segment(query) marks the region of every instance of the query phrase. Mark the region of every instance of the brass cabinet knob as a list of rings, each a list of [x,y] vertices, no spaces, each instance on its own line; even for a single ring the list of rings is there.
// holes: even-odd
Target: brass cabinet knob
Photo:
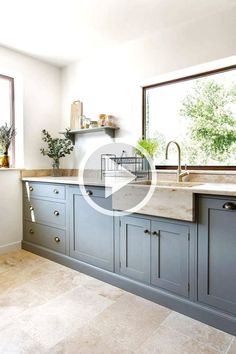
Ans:
[[[59,211],[55,210],[54,213],[55,216],[59,216],[60,215]]]
[[[53,192],[55,194],[59,194],[59,190],[58,189],[54,189]]]
[[[33,206],[31,206],[29,207],[30,211],[33,211],[34,210]]]
[[[147,229],[145,229],[144,232],[146,234],[150,234],[150,231]]]
[[[29,189],[31,192],[35,189],[31,186],[30,185]]]
[[[154,236],[159,236],[160,235],[159,231],[157,232],[158,231],[153,231],[152,234]]]
[[[89,195],[93,195],[93,192],[91,190],[87,190],[86,193],[86,195],[91,196]]]
[[[34,233],[33,229],[30,229],[29,232],[30,234],[34,234]]]
[[[55,242],[59,243],[60,242],[60,238],[59,237],[55,237],[54,240]]]

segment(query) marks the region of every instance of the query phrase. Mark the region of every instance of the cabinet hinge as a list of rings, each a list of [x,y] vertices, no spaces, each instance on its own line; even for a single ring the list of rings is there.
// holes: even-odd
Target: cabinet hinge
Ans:
[[[190,292],[190,283],[188,283],[188,292]]]
[[[119,220],[119,225],[121,228],[121,220]]]
[[[188,241],[190,241],[190,231],[188,234]]]

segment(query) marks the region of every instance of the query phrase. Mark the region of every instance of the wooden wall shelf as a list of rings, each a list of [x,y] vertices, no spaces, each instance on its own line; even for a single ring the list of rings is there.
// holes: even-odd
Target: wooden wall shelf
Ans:
[[[91,128],[75,130],[71,130],[69,133],[71,139],[74,145],[75,141],[75,136],[81,134],[89,134],[99,132],[103,132],[113,138],[115,137],[115,132],[121,128],[118,127],[98,127],[94,128]],[[60,134],[64,134],[66,132],[60,132]]]

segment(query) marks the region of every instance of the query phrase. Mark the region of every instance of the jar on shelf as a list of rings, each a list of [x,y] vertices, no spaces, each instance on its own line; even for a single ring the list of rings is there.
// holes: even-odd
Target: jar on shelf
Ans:
[[[105,126],[106,118],[106,114],[99,114],[98,126],[101,127]]]
[[[97,128],[98,126],[98,122],[93,120],[91,120],[90,124],[90,128]]]
[[[91,122],[90,118],[88,118],[84,115],[80,117],[80,129],[86,129],[90,127],[90,120]]]
[[[114,127],[114,117],[111,115],[106,115],[105,126],[110,127]]]

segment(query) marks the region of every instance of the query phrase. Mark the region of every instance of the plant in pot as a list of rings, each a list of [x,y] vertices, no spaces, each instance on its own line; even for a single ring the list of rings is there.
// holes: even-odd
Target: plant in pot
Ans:
[[[1,126],[0,129],[0,148],[1,156],[0,163],[0,167],[9,168],[10,166],[10,158],[8,154],[9,148],[12,142],[12,141],[16,134],[16,132],[12,125],[9,128],[6,122],[5,125]]]
[[[148,155],[149,155],[152,160],[157,153],[159,145],[158,140],[154,138],[140,138],[137,143],[137,146],[135,150],[136,155],[140,156],[144,158],[144,169],[150,169],[149,163],[143,153],[139,150],[139,146],[140,147],[145,150]]]
[[[60,159],[65,156],[70,154],[73,151],[74,147],[70,138],[69,137],[69,129],[66,129],[66,133],[64,134],[64,138],[52,138],[52,136],[45,129],[41,131],[43,135],[42,139],[46,144],[47,142],[47,148],[41,148],[40,151],[44,156],[47,156],[53,160],[52,165],[53,169],[52,174],[55,177],[61,176],[60,163]]]

